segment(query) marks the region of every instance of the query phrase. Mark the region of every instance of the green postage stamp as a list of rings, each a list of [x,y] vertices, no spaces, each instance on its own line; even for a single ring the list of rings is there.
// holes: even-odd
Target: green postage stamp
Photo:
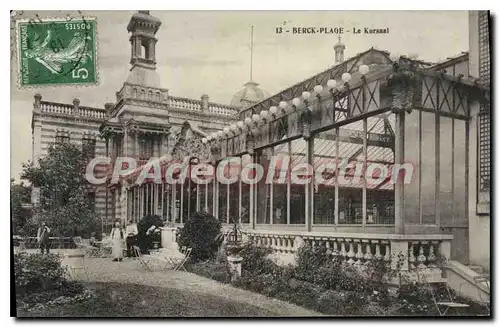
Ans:
[[[17,22],[19,75],[19,83],[20,87],[59,85],[73,85],[78,84],[88,85],[97,83],[96,59],[96,20],[91,18],[81,18],[75,19],[41,19]]]

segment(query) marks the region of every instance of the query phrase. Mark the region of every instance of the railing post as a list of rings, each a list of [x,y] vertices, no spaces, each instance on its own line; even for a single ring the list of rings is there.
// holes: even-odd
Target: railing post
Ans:
[[[445,260],[449,260],[451,256],[451,240],[444,240],[440,243],[439,252],[445,259]]]
[[[408,240],[390,240],[391,266],[391,270],[408,271]]]
[[[305,243],[304,239],[300,236],[296,236],[294,242],[293,250],[294,254],[294,262],[297,263],[298,261],[299,251],[300,249]]]
[[[207,94],[203,94],[205,95],[202,95],[201,100],[202,101],[201,108],[203,112],[208,112],[209,110],[209,96]]]

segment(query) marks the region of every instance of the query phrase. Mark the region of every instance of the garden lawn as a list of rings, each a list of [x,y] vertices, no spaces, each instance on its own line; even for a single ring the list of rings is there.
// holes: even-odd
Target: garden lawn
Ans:
[[[156,287],[133,284],[107,283],[91,283],[86,286],[97,294],[94,299],[79,303],[66,304],[29,312],[18,310],[18,317],[256,317],[260,316],[265,317],[276,316],[275,314],[262,308],[253,306],[249,304],[226,300],[216,296],[185,290],[162,287]]]

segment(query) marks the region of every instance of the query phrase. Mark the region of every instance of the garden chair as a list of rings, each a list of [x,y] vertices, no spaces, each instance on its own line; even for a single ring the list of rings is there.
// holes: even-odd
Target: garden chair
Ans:
[[[73,265],[66,265],[66,269],[70,277],[74,280],[76,279],[76,272],[79,271],[83,270],[83,271],[88,282],[90,280],[87,268],[85,261],[85,255],[80,253],[68,253],[66,256],[71,260],[73,260]]]
[[[144,269],[148,271],[152,271],[148,264],[150,260],[146,260],[142,255],[140,248],[137,246],[133,245],[133,249],[135,256],[136,260],[139,261],[139,262]]]
[[[157,255],[142,255],[140,248],[137,246],[133,246],[134,250],[134,254],[135,254],[137,259],[144,268],[149,271],[152,271],[150,264],[153,261],[159,262],[163,265],[161,269],[164,270],[174,267],[175,267],[176,263],[171,261],[168,257],[169,256],[159,254]]]
[[[100,248],[94,246],[90,244],[90,239],[82,239],[82,241],[83,247],[89,257],[99,257],[101,256],[101,252]]]
[[[417,269],[417,277],[419,281],[424,287],[430,293],[433,300],[435,306],[440,315],[441,316],[445,316],[451,308],[452,309],[458,311],[458,310],[468,308],[469,306],[468,304],[457,302],[453,296],[447,283],[443,283],[446,292],[445,293],[446,298],[442,299],[438,298],[431,284],[423,279],[420,278],[419,269]]]
[[[487,289],[489,293],[490,291],[490,282],[489,278],[485,275],[480,275],[473,277],[473,279],[477,286],[478,285],[485,285]],[[489,315],[491,313],[490,310],[490,299],[486,298],[484,298],[483,294],[479,289],[478,292],[479,297],[480,301],[480,304],[487,309]]]
[[[192,248],[181,247],[181,252],[185,255],[181,258],[172,258],[171,260],[174,265],[173,268],[174,271],[178,271],[182,269],[182,270],[187,271],[185,267],[185,264],[188,260],[191,254],[192,250]]]
[[[83,241],[81,237],[76,236],[72,238],[74,243],[77,248],[82,249],[83,247]]]
[[[77,236],[78,237],[73,237],[73,241],[78,249],[82,250],[86,256],[91,257],[97,257],[98,255],[99,249],[96,247],[91,246],[89,242],[89,244],[86,244],[82,238]]]

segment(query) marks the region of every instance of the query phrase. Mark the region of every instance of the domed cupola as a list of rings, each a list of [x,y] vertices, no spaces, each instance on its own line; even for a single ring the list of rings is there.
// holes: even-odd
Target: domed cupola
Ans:
[[[271,95],[257,86],[260,85],[254,81],[251,80],[244,84],[243,88],[236,92],[231,101],[231,106],[239,107],[243,109],[251,106],[265,99]]]

